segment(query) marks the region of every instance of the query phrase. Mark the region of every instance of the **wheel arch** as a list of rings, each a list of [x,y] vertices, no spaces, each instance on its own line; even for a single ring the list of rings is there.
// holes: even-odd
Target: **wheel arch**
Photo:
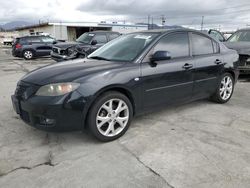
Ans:
[[[96,93],[88,106],[87,110],[85,111],[84,124],[84,128],[88,127],[87,126],[87,123],[88,115],[92,105],[98,97],[99,97],[103,94],[107,92],[115,91],[125,95],[130,101],[133,109],[133,115],[135,115],[136,111],[136,103],[135,98],[132,93],[129,89],[121,85],[112,85],[103,88],[96,92]]]
[[[225,73],[227,73],[231,74],[234,80],[235,83],[236,80],[236,75],[234,71],[232,70],[226,70]]]
[[[36,51],[34,49],[30,48],[26,48],[22,50],[22,57],[24,57],[24,52],[27,51],[32,51],[33,53],[33,57],[37,56],[36,55]]]

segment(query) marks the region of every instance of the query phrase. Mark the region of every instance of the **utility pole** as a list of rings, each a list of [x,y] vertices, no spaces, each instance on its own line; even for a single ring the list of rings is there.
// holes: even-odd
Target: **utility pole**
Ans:
[[[202,16],[201,28],[201,32],[203,30],[204,20],[204,16]]]
[[[152,26],[151,24],[151,29],[154,29],[154,24],[153,26],[154,22],[154,18],[152,17],[151,16]]]
[[[150,15],[148,15],[148,30],[152,29],[150,27]]]
[[[161,18],[162,22],[162,28],[163,28],[166,22],[166,19],[164,15],[163,14]]]

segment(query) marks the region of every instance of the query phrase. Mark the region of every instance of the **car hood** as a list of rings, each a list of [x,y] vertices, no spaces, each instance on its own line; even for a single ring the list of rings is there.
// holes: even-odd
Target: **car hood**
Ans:
[[[62,43],[58,43],[53,46],[61,49],[66,49],[72,46],[76,46],[82,43],[76,42],[60,42]]]
[[[45,85],[47,84],[56,83],[71,82],[75,80],[91,74],[96,74],[94,73],[102,72],[116,68],[122,67],[126,63],[99,60],[81,59],[77,59],[79,60],[68,61],[51,65],[41,68],[35,70],[31,72],[26,75],[21,79],[22,81],[38,85]]]
[[[240,54],[246,55],[250,55],[250,42],[224,42],[225,46],[226,46],[231,49],[235,50]]]

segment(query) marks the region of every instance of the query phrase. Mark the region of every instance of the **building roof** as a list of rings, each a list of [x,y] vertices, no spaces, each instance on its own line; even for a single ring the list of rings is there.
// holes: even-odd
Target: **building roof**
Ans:
[[[51,25],[61,26],[74,27],[93,27],[106,28],[110,28],[114,26],[127,27],[142,27],[144,28],[148,26],[146,25],[134,24],[130,24],[112,23],[108,23],[90,22],[45,22],[47,23],[43,23],[26,26],[22,27],[16,28],[17,31],[28,29],[43,27]]]

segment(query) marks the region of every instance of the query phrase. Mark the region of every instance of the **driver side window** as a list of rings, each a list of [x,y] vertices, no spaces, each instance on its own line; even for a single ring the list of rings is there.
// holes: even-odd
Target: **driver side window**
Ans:
[[[170,52],[171,58],[177,58],[186,57],[190,56],[189,49],[189,40],[188,33],[184,32],[180,32],[178,33],[170,34],[160,39],[160,40],[156,45],[153,50],[153,54],[154,53],[157,51],[166,51]]]
[[[107,36],[104,34],[97,34],[94,38],[95,41],[96,39],[98,45],[99,44],[107,43]]]

